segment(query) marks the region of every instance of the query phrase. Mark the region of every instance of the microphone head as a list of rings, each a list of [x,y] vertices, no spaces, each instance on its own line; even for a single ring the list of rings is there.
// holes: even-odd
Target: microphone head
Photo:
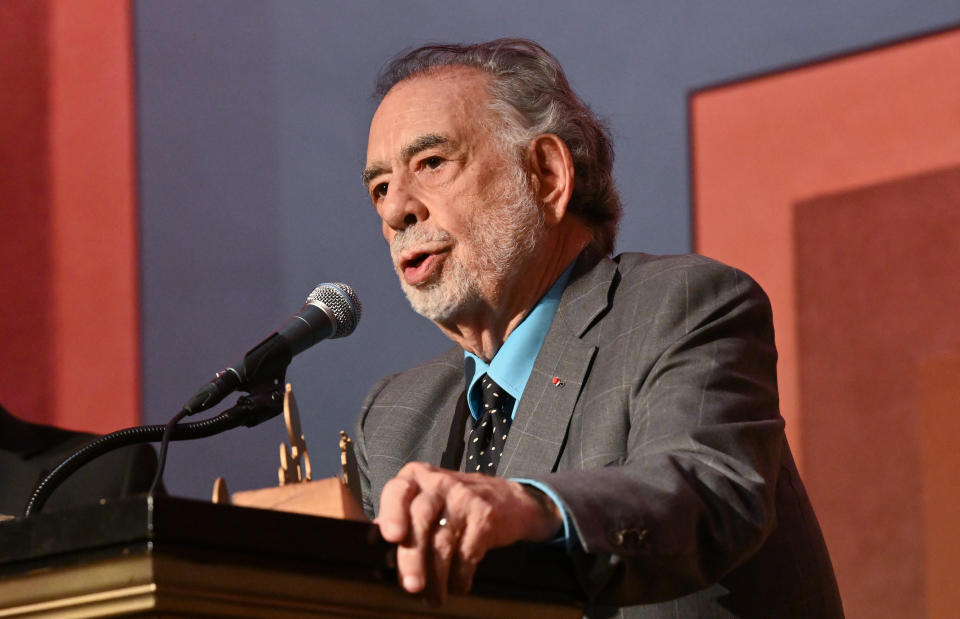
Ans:
[[[359,322],[362,311],[361,303],[352,287],[342,282],[320,283],[309,295],[306,302],[312,304],[320,304],[328,308],[335,318],[334,333],[329,337],[334,338],[345,337],[353,332]]]

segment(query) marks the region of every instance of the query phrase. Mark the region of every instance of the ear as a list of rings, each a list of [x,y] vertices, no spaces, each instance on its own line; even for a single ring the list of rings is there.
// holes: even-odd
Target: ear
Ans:
[[[554,225],[563,219],[572,194],[574,183],[574,168],[571,153],[564,141],[555,134],[543,134],[533,138],[528,147],[528,158],[533,189],[539,202],[544,210],[545,224]]]

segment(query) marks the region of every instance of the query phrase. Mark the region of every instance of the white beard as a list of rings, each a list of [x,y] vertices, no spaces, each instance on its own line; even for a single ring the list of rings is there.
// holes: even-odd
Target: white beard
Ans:
[[[396,233],[390,245],[394,264],[398,264],[398,257],[404,249],[417,244],[436,241],[446,243],[456,240],[456,245],[469,250],[466,261],[454,256],[453,251],[445,257],[438,274],[432,281],[418,286],[409,285],[400,275],[401,286],[415,312],[435,322],[448,324],[459,314],[480,303],[495,305],[504,284],[534,252],[545,231],[542,211],[520,166],[516,166],[516,170],[500,194],[494,197],[497,206],[470,220],[463,238],[455,239],[445,231],[430,232],[416,225]]]

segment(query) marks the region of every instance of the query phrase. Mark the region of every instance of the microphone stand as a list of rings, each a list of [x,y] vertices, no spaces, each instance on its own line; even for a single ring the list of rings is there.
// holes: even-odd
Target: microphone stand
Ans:
[[[180,423],[175,426],[170,440],[191,440],[215,435],[242,425],[252,427],[283,413],[283,389],[286,367],[284,365],[271,372],[272,376],[259,381],[249,390],[249,394],[239,398],[236,405],[211,418],[196,422]],[[24,510],[23,517],[39,512],[53,491],[69,476],[88,462],[110,451],[132,444],[161,441],[167,426],[159,424],[126,428],[94,439],[76,451],[64,460],[37,484]]]

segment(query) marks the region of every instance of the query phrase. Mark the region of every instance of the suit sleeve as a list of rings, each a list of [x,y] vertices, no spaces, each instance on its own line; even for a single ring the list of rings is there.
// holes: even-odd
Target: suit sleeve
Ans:
[[[380,393],[394,376],[388,376],[381,379],[371,390],[364,401],[354,430],[354,450],[357,461],[362,498],[362,507],[367,517],[373,520],[376,516],[376,510],[372,494],[369,469],[369,465],[365,440],[365,425],[371,407]]]
[[[776,386],[776,354],[769,301],[757,284],[739,271],[711,264],[686,269],[661,291],[660,309],[645,328],[620,327],[619,349],[625,361],[624,399],[629,426],[626,457],[615,466],[586,470],[557,472],[540,478],[560,496],[574,523],[579,543],[573,551],[574,561],[589,598],[596,603],[619,605],[661,601],[683,595],[712,584],[759,548],[775,524],[774,493],[784,437]]]

